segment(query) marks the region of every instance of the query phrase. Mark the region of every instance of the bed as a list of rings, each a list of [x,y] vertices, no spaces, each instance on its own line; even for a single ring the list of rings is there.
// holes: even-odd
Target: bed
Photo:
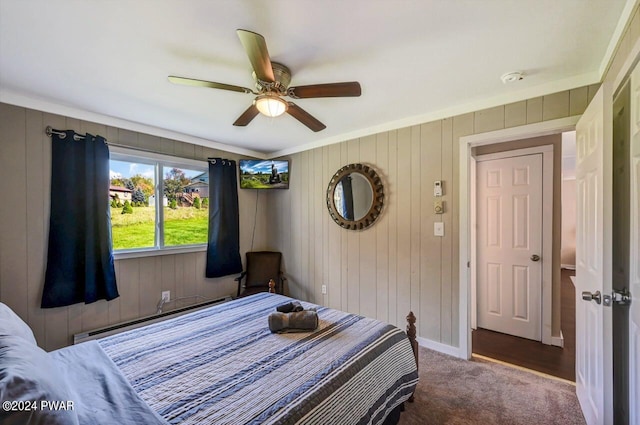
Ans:
[[[0,325],[0,397],[3,403],[0,422],[19,423],[31,419],[33,423],[55,423],[182,424],[386,424],[395,422],[404,403],[414,392],[418,377],[412,344],[405,333],[398,328],[373,319],[303,302],[304,308],[317,308],[319,327],[312,332],[274,334],[270,332],[266,318],[277,306],[292,300],[280,294],[260,293],[119,334],[46,353],[35,346],[35,340],[27,342],[30,330],[21,329],[23,335],[14,335]],[[48,405],[25,406],[28,401],[72,401],[72,408],[52,408]],[[24,385],[25,377],[15,376],[29,371],[29,385]],[[25,356],[24,349],[36,352]],[[14,406],[5,405],[6,401],[14,401]]]

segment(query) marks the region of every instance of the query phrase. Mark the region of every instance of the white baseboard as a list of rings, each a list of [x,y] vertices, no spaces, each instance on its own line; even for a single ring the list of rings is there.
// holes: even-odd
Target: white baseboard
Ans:
[[[453,356],[458,358],[462,358],[466,360],[466,355],[461,357],[460,348],[421,337],[416,337],[418,344],[423,347],[437,351],[441,353]]]
[[[565,264],[561,264],[561,269],[574,270],[576,270],[576,266],[574,265]]]
[[[561,330],[559,337],[552,336],[551,339],[551,345],[560,347],[564,347],[564,338]]]

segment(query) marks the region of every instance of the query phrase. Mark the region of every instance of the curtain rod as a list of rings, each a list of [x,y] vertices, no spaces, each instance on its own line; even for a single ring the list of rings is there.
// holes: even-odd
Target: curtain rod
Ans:
[[[158,151],[151,149],[132,146],[128,145],[109,142],[105,139],[104,143],[108,146],[118,147],[127,149],[155,154],[168,155]],[[45,131],[46,135],[50,137],[53,134],[59,135],[62,138],[66,137],[66,134],[67,133],[55,130],[50,126],[46,126]],[[191,157],[187,157],[180,155],[170,154],[175,157],[199,161],[201,159]],[[78,134],[74,134],[74,140],[78,141],[83,140],[85,136]]]
[[[50,126],[47,126],[45,130],[46,135],[50,137],[54,134],[59,135],[63,140],[66,136],[66,134],[67,133],[55,130]],[[86,137],[85,136],[78,134],[74,134],[74,140],[78,141],[82,140]]]

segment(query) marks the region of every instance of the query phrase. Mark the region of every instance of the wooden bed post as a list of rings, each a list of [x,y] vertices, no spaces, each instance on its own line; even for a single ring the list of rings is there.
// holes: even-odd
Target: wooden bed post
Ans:
[[[411,310],[406,318],[408,324],[407,325],[406,332],[410,342],[414,355],[416,363],[416,367],[417,369],[419,364],[418,343],[416,337],[416,325],[415,327],[416,319],[414,314]],[[414,395],[415,391],[414,391],[408,401],[410,402],[414,402]]]
[[[268,284],[269,286],[269,293],[275,293],[275,287],[276,285],[273,279],[270,279]]]

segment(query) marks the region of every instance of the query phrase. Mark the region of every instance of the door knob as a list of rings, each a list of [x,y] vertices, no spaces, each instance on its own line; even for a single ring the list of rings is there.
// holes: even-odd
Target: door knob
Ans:
[[[597,304],[601,304],[602,299],[601,294],[599,290],[594,293],[587,291],[582,292],[582,299],[586,301],[590,301],[594,300]]]
[[[532,261],[536,262],[540,260],[540,256],[535,254],[530,257],[531,261]]]

